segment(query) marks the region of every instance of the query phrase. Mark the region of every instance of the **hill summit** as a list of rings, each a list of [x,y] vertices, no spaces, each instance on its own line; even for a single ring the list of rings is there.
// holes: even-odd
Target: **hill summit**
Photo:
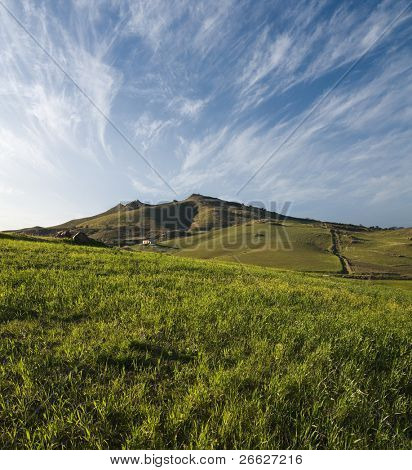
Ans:
[[[292,218],[266,209],[233,201],[227,201],[214,197],[194,193],[185,199],[158,204],[149,204],[136,200],[125,203],[120,203],[105,212],[85,218],[71,220],[62,224],[46,228],[38,227],[24,229],[18,232],[33,235],[52,236],[62,230],[82,231],[89,237],[109,245],[122,245],[139,243],[146,239],[157,241],[193,235],[194,233],[205,232],[262,220],[270,221],[278,223],[287,219],[307,224],[312,223],[316,225],[341,226],[341,224],[326,224],[317,220]],[[345,225],[346,230],[356,226]]]
[[[82,231],[89,236],[108,245],[126,244],[126,239],[129,244],[136,243],[148,238],[156,240],[161,240],[189,235],[195,232],[204,231],[241,224],[253,220],[266,218],[278,220],[284,218],[281,214],[236,202],[225,201],[217,198],[194,193],[182,201],[174,201],[153,205],[136,200],[126,203],[120,203],[103,213],[80,219],[75,219],[53,227],[35,227],[19,231],[27,234],[51,236],[62,230],[73,230]]]

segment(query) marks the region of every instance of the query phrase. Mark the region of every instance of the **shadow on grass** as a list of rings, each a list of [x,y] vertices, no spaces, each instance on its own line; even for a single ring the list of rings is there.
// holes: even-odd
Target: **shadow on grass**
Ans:
[[[171,360],[183,362],[190,362],[198,356],[194,353],[182,353],[176,350],[166,348],[144,342],[132,341],[129,346],[131,350],[140,352],[155,358],[160,358],[166,360]]]
[[[90,315],[88,315],[84,313],[74,313],[76,314],[66,315],[51,315],[49,318],[50,320],[63,323],[66,324],[75,323],[79,323],[90,319]]]
[[[0,323],[4,323],[15,320],[21,321],[26,320],[37,320],[39,317],[39,313],[35,310],[27,310],[20,308],[7,306],[7,307],[0,309]]]
[[[172,362],[187,363],[194,361],[197,357],[197,354],[193,353],[182,353],[176,350],[163,347],[144,342],[132,341],[129,346],[130,354],[122,354],[118,356],[114,356],[110,354],[101,354],[98,358],[98,362],[106,364],[110,366],[114,366],[122,368],[126,370],[134,370],[140,368],[149,368],[156,367],[161,361],[164,364],[171,364]]]
[[[108,246],[102,242],[90,238],[90,241],[86,243],[79,243],[75,241],[70,238],[62,238],[60,239],[55,237],[51,234],[47,236],[36,236],[27,234],[10,232],[0,232],[0,239],[3,239],[17,241],[24,241],[42,243],[60,244],[64,244],[74,246],[81,246],[103,248],[108,248]]]

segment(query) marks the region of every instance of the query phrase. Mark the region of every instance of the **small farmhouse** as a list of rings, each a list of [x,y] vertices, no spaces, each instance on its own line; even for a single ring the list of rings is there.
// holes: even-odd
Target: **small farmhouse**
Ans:
[[[145,245],[151,245],[152,243],[152,241],[148,239],[146,239],[142,241],[142,244]]]

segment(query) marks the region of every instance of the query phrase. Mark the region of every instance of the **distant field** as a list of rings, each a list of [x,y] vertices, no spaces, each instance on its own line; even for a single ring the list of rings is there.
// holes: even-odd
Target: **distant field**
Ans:
[[[385,286],[389,288],[395,288],[410,291],[412,291],[412,280],[375,280],[371,281],[366,282],[370,282],[374,285],[383,286]]]
[[[266,268],[111,249],[73,246],[69,243],[22,241],[0,236],[0,448],[144,448],[206,449],[210,448],[269,449],[411,448],[412,396],[412,292],[371,283],[303,273],[282,272]],[[320,232],[319,247],[325,242]]]
[[[297,271],[333,273],[340,273],[342,268],[340,261],[332,252],[332,240],[329,228],[325,228],[320,224],[303,223],[286,221],[282,227],[272,223],[254,223],[196,234],[191,237],[176,239],[161,244],[173,248],[170,254],[195,258],[224,260]],[[391,278],[396,277],[412,279],[412,228],[395,230],[351,231],[339,230],[342,252],[350,263],[352,275],[369,275]]]
[[[412,278],[412,229],[404,229],[393,231],[381,231],[367,232],[360,234],[358,233],[350,237],[348,236],[343,238],[344,250],[344,254],[350,259],[352,267],[355,273],[398,273],[402,275],[410,275]]]
[[[182,239],[176,239],[163,244],[179,249],[172,254],[205,259],[217,258],[221,260],[242,262],[242,263],[300,271],[339,272],[341,268],[338,258],[329,251],[332,243],[329,230],[309,225],[288,223],[283,226],[277,225],[270,223],[252,223],[241,227],[237,226],[209,232]]]

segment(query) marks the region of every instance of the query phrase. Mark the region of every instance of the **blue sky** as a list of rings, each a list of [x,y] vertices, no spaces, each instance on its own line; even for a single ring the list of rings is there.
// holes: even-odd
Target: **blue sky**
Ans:
[[[281,208],[285,201],[291,201],[290,215],[366,224],[412,226],[412,5],[381,40],[375,41],[407,5],[407,1],[273,1],[211,0],[15,1],[2,1],[104,113],[114,122],[171,188],[127,144],[0,5],[0,229],[53,224],[103,211],[121,201],[138,199],[153,202],[184,198],[194,192],[232,200],[274,202]],[[315,111],[244,189],[238,191],[315,106]],[[321,98],[367,49],[365,57],[326,99]]]

